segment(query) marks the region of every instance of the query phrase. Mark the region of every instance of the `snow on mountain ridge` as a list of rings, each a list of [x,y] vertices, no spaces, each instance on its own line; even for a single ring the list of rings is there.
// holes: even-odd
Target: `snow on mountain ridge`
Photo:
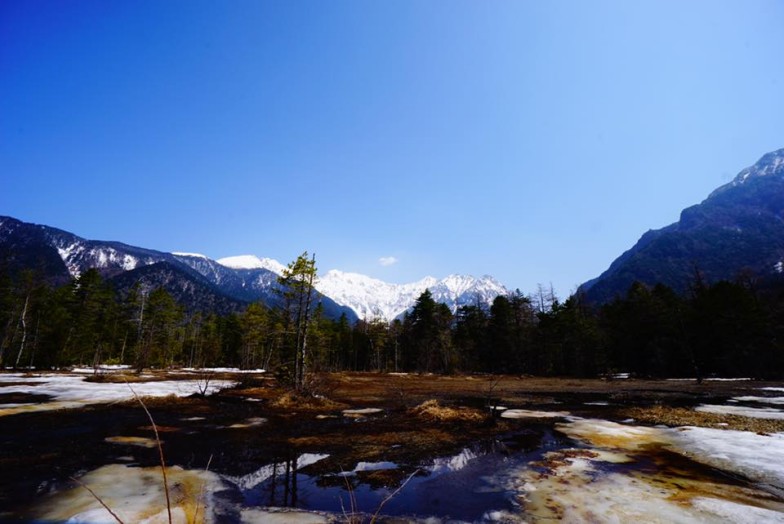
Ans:
[[[226,257],[216,260],[216,262],[226,267],[233,269],[266,269],[280,275],[287,267],[276,260],[269,258],[260,258],[254,255],[239,255],[237,256]]]
[[[709,198],[722,193],[728,189],[744,184],[748,181],[756,178],[774,175],[780,175],[784,176],[784,148],[763,155],[755,164],[744,169],[730,182],[714,190],[709,196]]]
[[[435,301],[445,303],[454,313],[460,306],[480,303],[488,306],[496,296],[509,293],[505,287],[488,275],[479,279],[465,275],[451,275],[441,280],[431,277],[407,284],[392,284],[360,274],[331,270],[318,280],[316,288],[339,304],[353,309],[360,318],[390,321],[400,316],[413,306],[417,299],[426,289],[430,289]]]

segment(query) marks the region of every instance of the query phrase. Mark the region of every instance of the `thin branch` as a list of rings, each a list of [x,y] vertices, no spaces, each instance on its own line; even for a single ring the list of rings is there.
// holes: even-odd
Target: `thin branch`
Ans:
[[[374,524],[380,512],[384,505],[398,494],[411,480],[414,476],[418,474],[420,470],[416,469],[396,490],[389,495],[381,502],[376,511],[371,519],[370,523]]]
[[[150,421],[154,432],[159,454],[160,465],[162,474],[167,507],[168,520],[169,524],[172,524],[171,504],[165,463],[162,445],[157,427],[153,418],[145,404],[128,382],[126,382],[134,397],[142,406]]]
[[[119,524],[124,524],[123,522],[108,506],[91,488],[84,483],[78,479],[74,477],[69,478],[74,481],[89,492],[93,496],[111,515]]]

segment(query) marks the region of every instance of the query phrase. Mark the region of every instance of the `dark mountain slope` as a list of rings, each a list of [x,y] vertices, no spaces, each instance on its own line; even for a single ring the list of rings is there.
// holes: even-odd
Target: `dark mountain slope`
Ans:
[[[680,292],[686,292],[698,271],[709,283],[724,279],[732,280],[742,273],[754,274],[764,279],[772,278],[784,270],[784,149],[764,155],[755,165],[743,170],[732,182],[717,189],[704,201],[683,211],[678,222],[662,229],[646,232],[636,245],[613,262],[608,270],[597,278],[584,284],[580,289],[589,301],[602,303],[625,293],[633,282],[638,281],[648,285],[663,283]]]

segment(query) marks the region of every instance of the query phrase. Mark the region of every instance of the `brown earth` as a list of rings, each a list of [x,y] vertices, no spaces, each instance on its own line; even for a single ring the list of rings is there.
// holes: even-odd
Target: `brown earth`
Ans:
[[[211,470],[231,475],[243,475],[273,461],[284,461],[303,453],[327,453],[330,457],[308,467],[312,474],[354,469],[359,461],[389,461],[400,465],[399,469],[362,473],[366,482],[393,485],[411,475],[424,458],[453,454],[464,446],[510,434],[535,435],[550,421],[500,418],[490,407],[564,411],[580,416],[622,421],[631,417],[641,424],[696,425],[767,432],[784,431],[784,422],[698,413],[689,408],[704,402],[720,403],[734,396],[761,394],[758,388],[782,384],[755,382],[636,380],[615,380],[466,375],[450,376],[409,374],[335,373],[318,375],[311,383],[314,395],[295,395],[267,375],[214,374],[209,379],[237,379],[241,384],[208,397],[145,399],[145,403],[162,431],[167,464],[203,469],[211,459]],[[157,449],[125,448],[105,441],[109,436],[150,437],[149,419],[136,401],[67,410],[0,417],[0,508],[15,504],[30,505],[46,486],[128,455],[139,465],[152,466],[158,463]],[[344,415],[343,409],[379,408],[380,413]],[[168,375],[156,373],[156,377],[194,379],[194,375]]]

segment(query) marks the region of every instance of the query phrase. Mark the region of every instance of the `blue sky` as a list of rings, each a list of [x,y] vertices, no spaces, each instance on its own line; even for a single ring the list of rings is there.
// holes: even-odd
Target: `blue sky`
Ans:
[[[601,272],[647,230],[675,222],[682,208],[697,203],[767,151],[784,147],[784,1],[415,1],[136,1],[132,2],[5,0],[0,3],[0,214],[59,227],[91,239],[116,240],[161,250],[199,252],[214,258],[249,253],[290,261],[304,250],[316,252],[319,269],[341,268],[398,283],[453,273],[489,274],[527,293],[550,281],[562,296]]]

